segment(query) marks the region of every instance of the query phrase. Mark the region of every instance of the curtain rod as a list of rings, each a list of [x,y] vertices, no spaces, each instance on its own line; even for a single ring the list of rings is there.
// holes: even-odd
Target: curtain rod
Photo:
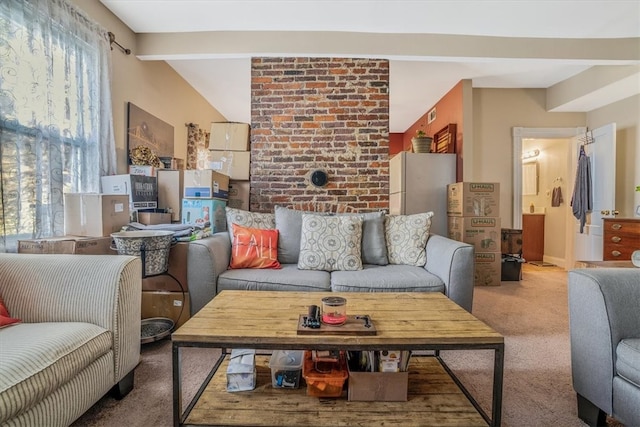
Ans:
[[[112,51],[113,49],[113,44],[115,44],[121,51],[127,55],[131,54],[131,50],[120,45],[116,40],[115,34],[111,32],[108,32],[109,39]]]

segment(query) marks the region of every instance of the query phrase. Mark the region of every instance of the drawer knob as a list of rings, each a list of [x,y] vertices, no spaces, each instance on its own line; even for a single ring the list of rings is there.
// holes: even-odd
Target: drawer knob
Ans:
[[[622,228],[622,224],[616,223],[614,224],[612,224],[611,228],[614,230],[620,230]]]
[[[619,257],[621,254],[621,252],[619,251],[615,250],[611,252],[612,256]]]
[[[611,236],[611,241],[615,243],[619,243],[622,240],[621,237],[617,236],[613,236],[612,238]]]

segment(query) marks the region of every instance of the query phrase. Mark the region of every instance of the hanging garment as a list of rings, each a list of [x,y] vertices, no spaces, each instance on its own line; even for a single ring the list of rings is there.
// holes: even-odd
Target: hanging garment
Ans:
[[[580,220],[580,233],[583,233],[586,220],[586,214],[592,211],[592,191],[590,165],[590,160],[584,151],[584,147],[581,147],[576,174],[575,184],[571,202],[572,212],[575,217]]]
[[[558,207],[564,202],[563,200],[561,188],[560,186],[553,188],[552,193],[551,207]]]

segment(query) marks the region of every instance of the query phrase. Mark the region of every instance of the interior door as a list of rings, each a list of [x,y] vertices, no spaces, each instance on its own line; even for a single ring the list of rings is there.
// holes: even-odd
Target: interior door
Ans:
[[[580,148],[582,145],[590,159],[591,175],[591,183],[593,203],[591,213],[587,215],[587,220],[583,232],[580,234],[580,221],[576,219],[574,223],[574,247],[575,261],[597,261],[603,259],[603,222],[601,218],[614,217],[616,213],[615,204],[615,192],[616,124],[612,123],[602,127],[592,130],[587,137],[576,137],[573,141],[573,148],[572,169],[576,174]]]

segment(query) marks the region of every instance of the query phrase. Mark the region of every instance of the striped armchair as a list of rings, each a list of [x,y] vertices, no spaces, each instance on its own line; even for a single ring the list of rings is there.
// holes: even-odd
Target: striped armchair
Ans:
[[[19,318],[23,322],[0,329],[0,425],[15,426],[35,425],[68,426],[108,392],[120,399],[133,388],[133,372],[140,359],[141,285],[142,269],[140,259],[136,257],[115,255],[54,255],[0,254],[0,294],[12,317]]]

